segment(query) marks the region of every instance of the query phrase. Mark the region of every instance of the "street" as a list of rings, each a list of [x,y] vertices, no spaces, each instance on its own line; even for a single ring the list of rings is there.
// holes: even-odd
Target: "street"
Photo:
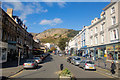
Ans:
[[[85,71],[77,66],[71,65],[73,64],[68,63],[64,57],[62,57],[55,55],[51,55],[49,56],[45,59],[43,63],[39,64],[39,65],[38,69],[27,69],[27,70],[25,69],[18,74],[15,75],[10,78],[58,78],[58,75],[60,74],[58,74],[60,70],[59,68],[60,64],[63,64],[64,66],[64,68],[68,68],[71,72],[76,78],[112,78],[109,76],[105,75],[98,73],[100,72],[94,71]]]

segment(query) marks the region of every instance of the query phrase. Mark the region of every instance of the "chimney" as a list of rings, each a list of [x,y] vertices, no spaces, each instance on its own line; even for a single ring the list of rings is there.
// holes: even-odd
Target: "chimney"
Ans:
[[[8,8],[7,11],[7,13],[11,18],[13,14],[13,9],[12,8]]]

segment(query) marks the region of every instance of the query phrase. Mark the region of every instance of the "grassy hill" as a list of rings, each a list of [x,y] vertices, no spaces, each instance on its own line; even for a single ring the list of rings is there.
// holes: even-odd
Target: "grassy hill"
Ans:
[[[43,43],[51,43],[58,44],[59,40],[62,38],[68,38],[69,40],[75,36],[75,35],[79,33],[79,31],[76,31],[71,29],[57,28],[52,28],[54,29],[49,29],[41,33],[36,34],[32,35],[35,36],[39,39],[41,39],[39,40]],[[32,32],[32,34],[33,34],[33,33]]]

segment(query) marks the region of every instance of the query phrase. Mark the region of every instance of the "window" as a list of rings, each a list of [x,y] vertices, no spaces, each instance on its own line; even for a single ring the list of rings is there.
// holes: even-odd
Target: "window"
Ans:
[[[115,16],[111,18],[112,20],[112,25],[115,25],[116,24],[116,20]]]
[[[95,33],[97,33],[97,26],[95,29]]]
[[[95,37],[95,44],[98,44],[98,37]]]
[[[114,38],[116,39],[116,30],[113,30],[114,34]]]
[[[104,29],[104,26],[105,22],[104,21],[101,25],[101,31],[105,30]]]
[[[115,11],[115,8],[113,6],[111,9],[111,13],[112,15]]]
[[[91,36],[93,32],[91,29]]]
[[[104,35],[101,35],[101,43],[104,43]]]
[[[118,29],[113,29],[115,30],[111,30],[110,34],[110,38],[111,40],[115,40],[118,39]]]
[[[91,37],[91,45],[93,45],[93,42]]]

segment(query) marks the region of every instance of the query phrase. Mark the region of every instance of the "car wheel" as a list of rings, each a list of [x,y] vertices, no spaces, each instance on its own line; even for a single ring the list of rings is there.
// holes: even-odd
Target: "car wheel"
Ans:
[[[82,69],[86,70],[85,67]]]
[[[81,65],[79,65],[79,68],[81,68]]]
[[[74,65],[77,65],[75,63],[74,61]]]

